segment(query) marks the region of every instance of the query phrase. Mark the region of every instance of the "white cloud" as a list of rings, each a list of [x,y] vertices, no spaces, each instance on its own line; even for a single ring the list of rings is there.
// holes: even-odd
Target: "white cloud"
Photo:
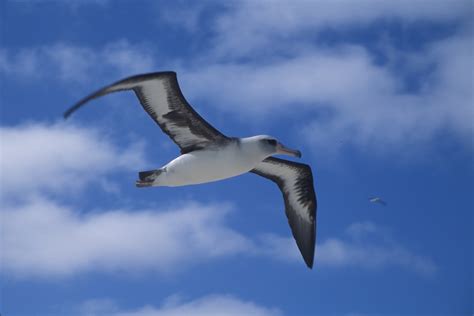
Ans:
[[[77,190],[87,182],[105,180],[104,176],[114,170],[129,170],[138,166],[145,166],[144,149],[144,143],[124,146],[121,150],[97,130],[81,128],[68,124],[26,124],[12,127],[0,127],[0,174],[1,194],[2,198],[23,196],[27,197],[33,194],[49,192],[62,192],[73,189]]]
[[[384,229],[371,222],[355,222],[346,229],[346,233],[350,238],[329,238],[317,244],[315,255],[315,267],[339,268],[344,267],[385,268],[391,266],[397,266],[412,270],[424,276],[431,276],[436,272],[437,267],[432,260],[424,256],[416,254],[390,238]],[[295,261],[300,260],[298,253],[293,251],[294,241],[290,238],[271,235],[266,235],[262,240],[262,249],[269,255],[278,259],[286,261]]]
[[[331,102],[347,106],[354,96],[367,97],[373,90],[377,93],[388,93],[396,88],[396,81],[388,75],[387,70],[373,65],[367,52],[362,47],[348,46],[335,49],[319,50],[304,53],[298,57],[280,60],[274,63],[260,64],[213,64],[206,68],[183,74],[183,81],[190,93],[197,98],[206,98],[210,102],[229,111],[242,111],[242,107],[251,114],[261,114],[276,110],[284,113],[288,111],[289,104],[313,109],[329,107]]]
[[[246,301],[233,296],[220,294],[222,295],[210,295],[186,302],[182,301],[168,302],[159,307],[149,306],[145,306],[138,309],[126,311],[121,310],[115,305],[108,300],[86,302],[84,312],[81,314],[85,316],[104,315],[105,314],[113,316],[178,316],[182,315],[197,316],[238,316],[242,315],[263,316],[273,316],[282,315],[281,311],[275,308],[271,308],[259,305],[251,301]]]
[[[48,200],[37,198],[23,204],[3,205],[2,216],[2,234],[3,270],[10,274],[20,276],[66,276],[92,270],[138,272],[144,270],[155,270],[159,272],[178,271],[200,261],[227,256],[246,251],[251,246],[246,238],[226,226],[223,219],[229,208],[222,205],[207,206],[193,203],[171,209],[151,210],[107,210],[103,212],[79,213],[68,207]]]

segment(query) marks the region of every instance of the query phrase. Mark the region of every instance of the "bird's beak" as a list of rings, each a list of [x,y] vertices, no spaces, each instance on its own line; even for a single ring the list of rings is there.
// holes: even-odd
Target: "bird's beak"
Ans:
[[[277,147],[277,154],[289,155],[290,156],[301,158],[302,155],[300,151],[298,150],[291,149],[284,146],[283,144],[279,143],[278,142],[276,149]]]

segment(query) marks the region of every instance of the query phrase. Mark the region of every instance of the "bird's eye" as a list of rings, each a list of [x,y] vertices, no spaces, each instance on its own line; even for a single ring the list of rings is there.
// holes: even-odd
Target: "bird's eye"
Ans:
[[[276,140],[272,139],[267,139],[266,142],[271,145],[274,146],[276,146],[277,142]]]

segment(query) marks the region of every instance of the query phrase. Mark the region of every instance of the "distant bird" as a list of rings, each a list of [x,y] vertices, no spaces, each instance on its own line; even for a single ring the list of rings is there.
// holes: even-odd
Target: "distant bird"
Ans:
[[[384,206],[388,205],[387,204],[386,202],[379,197],[373,197],[369,198],[369,201],[372,203],[378,203]]]
[[[81,100],[64,113],[65,119],[90,100],[114,92],[126,90],[133,90],[145,110],[158,125],[177,145],[182,154],[159,169],[139,172],[139,178],[136,182],[136,187],[168,186],[173,187],[210,182],[224,179],[251,172],[275,182],[283,193],[286,215],[295,240],[307,266],[312,269],[314,256],[316,229],[316,213],[317,203],[313,185],[312,171],[308,165],[272,157],[272,155],[281,154],[301,158],[301,151],[287,148],[274,137],[263,135],[243,138],[227,137],[204,120],[185,99],[179,87],[175,72],[159,72],[133,76],[116,82],[97,91]]]

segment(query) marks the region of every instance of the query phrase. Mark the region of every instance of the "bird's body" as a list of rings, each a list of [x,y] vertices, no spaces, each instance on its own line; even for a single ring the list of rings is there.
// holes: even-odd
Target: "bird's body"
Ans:
[[[282,192],[285,204],[285,213],[298,247],[308,267],[312,268],[314,255],[316,227],[316,196],[314,192],[312,172],[308,165],[272,157],[272,155],[282,154],[301,158],[301,152],[286,147],[274,138],[266,135],[262,135],[244,138],[227,137],[202,118],[187,102],[181,92],[174,72],[159,72],[129,77],[101,89],[81,100],[67,111],[64,116],[68,116],[90,100],[114,92],[129,90],[134,91],[144,109],[158,125],[180,148],[181,154],[164,166],[155,170],[139,172],[139,178],[136,183],[137,187],[169,186],[171,187],[198,184],[226,179],[249,172],[259,175],[276,183]]]
[[[160,174],[149,184],[152,186],[169,186],[171,187],[198,184],[216,181],[225,179],[243,174],[253,169],[264,159],[269,156],[267,152],[259,148],[258,143],[254,142],[255,137],[240,139],[236,138],[229,141],[221,147],[212,147],[187,153],[179,156],[161,168]]]

